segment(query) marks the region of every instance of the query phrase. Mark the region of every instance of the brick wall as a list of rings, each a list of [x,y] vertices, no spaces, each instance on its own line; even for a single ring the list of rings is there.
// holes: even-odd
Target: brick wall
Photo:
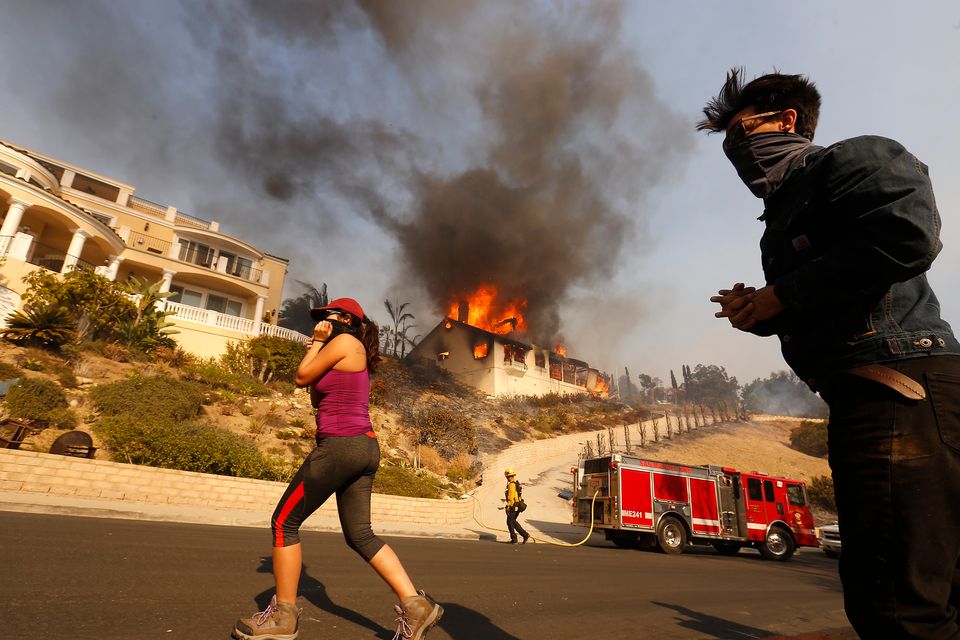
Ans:
[[[0,491],[27,492],[150,503],[259,511],[272,510],[287,486],[283,483],[173,470],[97,460],[89,460],[27,451],[0,449]],[[472,521],[474,500],[438,500],[373,494],[371,506],[373,521],[380,521],[443,525],[455,525]],[[485,472],[498,477],[506,467],[522,468],[533,461],[565,455],[574,466],[583,442],[596,440],[596,433],[607,434],[606,429],[595,432],[584,432],[536,441],[515,444],[504,451],[481,459]],[[336,500],[334,495],[318,512],[331,515],[336,514]],[[614,430],[622,442],[622,427]]]
[[[95,460],[90,460],[26,451],[0,449],[0,491],[27,492],[161,504],[184,505],[259,511],[272,510],[286,487],[285,483],[214,475]],[[373,520],[442,525],[463,523],[471,519],[472,500],[437,500],[373,494],[371,507]],[[321,509],[320,513],[336,514],[336,499],[333,495]]]

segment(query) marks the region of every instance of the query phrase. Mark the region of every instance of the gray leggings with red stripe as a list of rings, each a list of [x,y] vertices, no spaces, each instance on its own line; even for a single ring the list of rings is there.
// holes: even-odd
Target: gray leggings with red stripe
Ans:
[[[335,492],[342,531],[348,545],[368,562],[385,544],[373,532],[370,525],[370,503],[373,480],[379,465],[380,454],[377,439],[366,435],[329,437],[319,439],[316,448],[309,454],[289,485],[277,506],[271,521],[274,548],[299,544],[299,529],[304,520],[320,507]]]

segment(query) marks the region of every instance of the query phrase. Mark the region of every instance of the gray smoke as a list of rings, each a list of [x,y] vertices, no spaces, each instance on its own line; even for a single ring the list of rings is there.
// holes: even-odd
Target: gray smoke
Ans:
[[[535,338],[550,340],[559,329],[559,310],[571,285],[609,276],[624,241],[630,238],[645,195],[691,147],[684,124],[656,99],[650,78],[616,42],[621,4],[604,1],[558,14],[512,3],[384,2],[248,4],[245,12],[219,16],[218,58],[224,71],[217,142],[225,158],[261,180],[263,192],[286,201],[332,189],[352,202],[357,212],[372,219],[397,239],[409,279],[423,286],[440,312],[484,283],[497,285],[503,299],[528,299],[528,323]],[[290,42],[308,59],[350,39],[368,39],[372,34],[413,94],[425,102],[443,105],[447,91],[437,81],[454,74],[467,82],[451,91],[470,98],[482,124],[466,144],[475,148],[475,157],[460,171],[430,165],[430,147],[444,141],[430,138],[428,121],[419,133],[390,129],[384,122],[355,116],[338,121],[309,103],[274,91],[285,82],[267,69],[258,53],[265,42]],[[400,185],[409,198],[405,206],[390,195],[389,185]],[[451,122],[436,123],[449,132]]]
[[[559,312],[574,286],[587,287],[610,276],[626,242],[642,244],[645,195],[681,168],[693,145],[689,124],[658,99],[652,81],[618,33],[624,10],[620,2],[560,3],[336,0],[209,3],[115,3],[78,0],[69,2],[12,3],[7,15],[25,31],[44,30],[63,48],[49,65],[53,83],[45,91],[60,102],[51,110],[84,126],[88,136],[123,137],[135,185],[151,184],[141,176],[165,172],[220,187],[192,197],[236,233],[291,259],[294,268],[315,269],[318,239],[347,238],[357,246],[376,229],[397,244],[400,263],[393,280],[424,288],[438,314],[483,283],[498,285],[503,299],[526,297],[531,337],[546,343],[559,331]],[[151,190],[171,202],[177,197],[158,182]],[[319,284],[318,278],[295,272],[296,277]]]

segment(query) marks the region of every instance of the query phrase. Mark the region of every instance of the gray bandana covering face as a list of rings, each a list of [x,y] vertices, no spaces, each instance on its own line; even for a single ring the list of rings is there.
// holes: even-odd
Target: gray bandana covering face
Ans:
[[[795,133],[783,132],[765,132],[749,136],[741,142],[723,150],[745,184],[756,197],[765,198],[776,190],[795,160],[810,147],[811,141]]]

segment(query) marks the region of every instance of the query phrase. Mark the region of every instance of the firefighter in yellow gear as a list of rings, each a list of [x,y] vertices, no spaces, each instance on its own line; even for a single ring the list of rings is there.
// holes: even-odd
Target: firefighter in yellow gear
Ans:
[[[525,508],[525,504],[522,498],[522,489],[520,484],[516,479],[516,472],[511,468],[507,468],[504,474],[507,480],[505,492],[506,512],[506,518],[507,528],[510,535],[510,544],[518,544],[518,533],[522,540],[523,545],[529,540],[530,536],[517,521],[519,513]]]

